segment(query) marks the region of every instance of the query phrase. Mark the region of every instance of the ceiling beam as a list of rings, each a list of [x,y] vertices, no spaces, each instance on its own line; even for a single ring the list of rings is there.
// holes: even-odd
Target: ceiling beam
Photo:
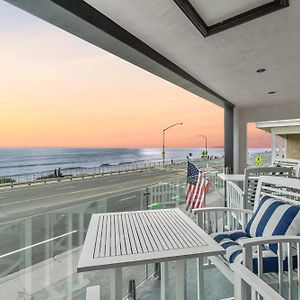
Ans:
[[[195,9],[188,0],[174,0],[174,1],[178,6],[181,10],[189,19],[194,25],[201,33],[204,37],[207,37],[208,35],[208,27],[204,21],[200,16]]]
[[[30,13],[87,41],[128,61],[133,64],[138,66],[201,97],[222,107],[226,106],[235,107],[232,103],[205,85],[193,76],[176,64],[119,25],[83,0],[4,0]]]
[[[205,85],[193,76],[183,69],[119,25],[83,0],[4,0],[70,33],[121,58],[147,71],[189,91],[213,103],[222,107],[226,105],[234,107],[232,103]]]
[[[196,79],[174,63],[142,41],[100,12],[92,6],[82,0],[50,0],[53,2],[79,17],[85,21],[93,25],[138,51],[157,62],[178,75],[183,78],[196,85],[210,94],[211,94],[223,101],[224,104],[234,107],[232,103],[215,92]]]
[[[245,12],[237,15],[218,23],[208,26],[199,14],[194,8],[188,0],[173,0],[181,10],[194,25],[203,36],[206,37],[213,35],[232,28],[243,24],[279,10],[285,8],[289,6],[289,0],[274,0],[270,2]]]

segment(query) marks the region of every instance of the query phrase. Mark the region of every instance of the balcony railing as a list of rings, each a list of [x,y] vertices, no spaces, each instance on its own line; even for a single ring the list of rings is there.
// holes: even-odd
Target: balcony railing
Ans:
[[[0,176],[0,185],[12,185],[20,183],[25,183],[44,182],[56,180],[72,179],[78,177],[84,178],[85,177],[101,176],[111,174],[117,174],[131,172],[135,172],[157,168],[158,169],[163,167],[162,161],[145,161],[143,162],[123,163],[116,165],[102,165],[97,167],[75,168],[69,168],[61,169],[61,176],[56,175],[53,169],[40,172],[29,173],[12,175],[4,175]],[[201,168],[209,166],[210,167],[216,167],[219,169],[223,164],[223,158],[217,158],[209,160],[198,159],[194,160]],[[175,160],[167,160],[165,163],[165,167],[170,168],[170,167],[179,168],[185,166],[186,162],[186,159],[179,159]]]
[[[23,219],[0,224],[0,238],[1,242],[0,255],[0,299],[16,299],[21,293],[27,299],[48,299],[51,295],[56,299],[62,298],[71,299],[84,299],[86,287],[99,283],[105,300],[110,290],[106,289],[108,276],[106,271],[90,272],[86,274],[76,274],[76,267],[81,249],[89,223],[91,214],[120,211],[126,211],[167,207],[174,207],[182,205],[185,200],[185,186],[186,178],[183,178],[157,184],[125,194],[119,194],[114,196],[102,198],[97,201],[90,202],[65,208],[47,213]],[[123,295],[127,294],[129,280],[133,278],[139,291],[141,286],[146,287],[149,283],[153,284],[153,274],[155,270],[155,265],[147,265],[125,268],[123,283]],[[218,171],[205,173],[211,181],[211,192],[222,188],[222,183],[217,176]]]

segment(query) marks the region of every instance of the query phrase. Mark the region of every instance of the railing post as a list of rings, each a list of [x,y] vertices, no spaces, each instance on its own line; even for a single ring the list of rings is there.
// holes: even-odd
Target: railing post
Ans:
[[[136,300],[136,288],[135,279],[130,279],[129,282],[128,297],[128,299],[126,300]]]

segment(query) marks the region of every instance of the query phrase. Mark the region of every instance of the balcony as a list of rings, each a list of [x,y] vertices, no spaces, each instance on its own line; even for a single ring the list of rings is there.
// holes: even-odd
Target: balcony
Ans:
[[[125,1],[73,1],[51,0],[40,1],[6,0],[16,6],[72,34],[186,90],[219,106],[224,108],[224,165],[230,172],[243,173],[247,163],[247,132],[249,123],[264,122],[282,123],[282,120],[299,119],[300,104],[299,99],[299,32],[294,29],[299,27],[300,2],[287,0],[255,1],[249,6],[242,3],[229,4],[227,0],[217,5],[210,1],[177,0],[173,1]],[[51,299],[64,298],[83,299],[87,286],[100,284],[104,300],[108,297],[108,276],[106,272],[92,272],[88,274],[76,274],[75,269],[91,214],[111,211],[182,206],[183,193],[182,181],[164,184],[144,190],[135,191],[139,195],[137,203],[132,204],[131,195],[123,195],[123,201],[119,206],[111,205],[113,199],[107,198],[16,221],[1,224],[1,240],[7,241],[0,255],[1,273],[0,296],[6,298]],[[134,277],[140,298],[156,299],[159,293],[159,282],[153,279],[154,265],[127,268],[123,284],[123,295],[126,296],[129,279]],[[217,270],[207,269],[205,273],[206,281],[205,291],[207,298],[216,299],[233,296],[232,287]],[[273,162],[277,160],[276,148],[279,141],[279,163],[296,163],[282,160],[286,156],[287,144],[281,136],[288,133],[280,128],[273,131]],[[188,264],[188,297],[195,298],[195,264],[191,259]],[[265,285],[239,266],[235,269],[240,281],[245,281],[251,277],[251,282],[259,291]],[[215,184],[216,191],[207,198],[207,206],[218,204],[221,185]],[[170,268],[170,295],[174,296],[173,264]],[[13,181],[28,182],[27,178],[20,176]],[[147,197],[149,191],[156,197],[153,201]],[[299,176],[299,164],[294,172]],[[289,278],[291,287],[292,275],[290,271]],[[230,184],[230,188],[237,189],[235,185]],[[241,190],[238,197],[243,198]],[[34,175],[29,181],[35,181]],[[237,216],[235,222],[240,224]],[[277,142],[276,135],[281,137]]]
[[[102,299],[108,299],[110,294],[109,285],[109,271],[94,271],[86,273],[77,273],[76,270],[82,245],[84,241],[91,215],[95,213],[100,213],[133,210],[179,207],[184,210],[185,188],[186,177],[176,180],[164,182],[117,196],[106,197],[93,202],[76,205],[27,218],[0,224],[0,239],[7,242],[2,243],[0,258],[1,271],[0,288],[0,298],[11,299],[52,299],[84,299],[87,287],[100,284]],[[157,270],[154,264],[145,265],[123,268],[123,294],[125,298],[128,292],[129,279],[135,279],[138,299],[159,299],[160,289],[160,280],[154,279],[154,274]],[[205,271],[205,293],[210,297],[213,293],[218,298],[227,298],[233,295],[233,287],[219,271],[211,269]],[[206,173],[212,183],[211,188],[206,200],[208,206],[223,205],[224,201],[223,196],[222,181],[217,177],[218,169]],[[187,265],[188,299],[193,299],[197,291],[195,259],[190,259]],[[174,295],[174,263],[170,263],[169,269],[170,279],[169,287],[171,300]],[[216,280],[222,283],[217,290],[214,284]]]

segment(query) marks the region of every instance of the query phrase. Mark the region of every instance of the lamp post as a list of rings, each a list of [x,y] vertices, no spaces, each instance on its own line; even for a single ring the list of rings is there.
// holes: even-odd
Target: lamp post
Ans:
[[[207,137],[203,135],[198,135],[199,137],[203,137],[205,140],[205,151],[206,157],[208,153],[207,148]]]
[[[169,129],[175,126],[179,125],[183,125],[183,123],[181,122],[179,123],[175,123],[164,129],[163,130],[163,149],[162,154],[163,162],[163,166],[165,166],[165,132]]]

